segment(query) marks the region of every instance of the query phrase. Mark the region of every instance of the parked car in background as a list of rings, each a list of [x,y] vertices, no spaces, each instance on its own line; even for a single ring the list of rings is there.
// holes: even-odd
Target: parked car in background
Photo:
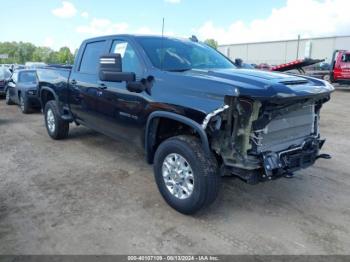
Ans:
[[[349,84],[350,84],[350,51],[348,50],[335,50],[332,57],[331,69],[330,76],[330,80],[332,83]]]
[[[19,70],[26,69],[26,66],[25,65],[17,64],[15,65],[14,66],[14,70]]]
[[[10,79],[11,75],[11,73],[7,67],[0,67],[0,95],[4,95],[5,93],[5,88],[9,79]]]
[[[271,68],[272,67],[268,64],[266,63],[262,63],[258,65],[257,64],[256,69],[257,69],[269,71]]]
[[[237,68],[250,69],[255,69],[255,66],[252,65],[247,63],[244,63],[242,59],[238,58],[236,60],[235,58],[234,64]]]
[[[31,109],[36,108],[40,108],[40,101],[37,95],[38,85],[37,74],[36,70],[19,70],[14,72],[5,90],[6,94],[6,104],[10,105],[12,104],[16,104],[20,105],[20,108],[23,113],[29,113]]]
[[[26,62],[25,65],[26,68],[29,69],[34,69],[42,67],[46,67],[47,65],[46,63],[42,62]]]

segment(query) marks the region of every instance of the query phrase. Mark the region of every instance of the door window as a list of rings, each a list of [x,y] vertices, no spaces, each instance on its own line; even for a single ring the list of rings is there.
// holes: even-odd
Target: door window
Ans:
[[[117,40],[113,42],[112,49],[112,53],[119,54],[121,55],[122,61],[122,68],[123,72],[132,72],[136,74],[137,76],[142,74],[142,70],[140,62],[136,53],[134,49],[128,42],[119,40]]]
[[[344,54],[342,57],[342,62],[346,62],[344,63],[350,62],[350,54]]]
[[[104,53],[105,41],[98,41],[100,42],[96,42],[88,43],[85,48],[80,67],[79,71],[82,73],[92,74],[96,74],[98,69],[99,62],[100,56]]]
[[[36,72],[32,71],[25,71],[20,73],[18,81],[22,83],[36,83],[37,81],[37,79]]]

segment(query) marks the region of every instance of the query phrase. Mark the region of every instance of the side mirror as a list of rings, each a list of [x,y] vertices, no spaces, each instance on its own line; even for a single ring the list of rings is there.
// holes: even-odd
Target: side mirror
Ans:
[[[130,82],[135,81],[135,77],[136,79],[135,73],[127,72],[122,72],[122,59],[120,54],[107,54],[109,55],[104,55],[100,57],[99,72],[99,77],[101,81],[120,82]]]
[[[137,93],[141,93],[145,91],[147,94],[152,95],[152,89],[155,79],[153,76],[148,76],[145,80],[145,78],[140,81],[136,81],[130,82],[127,83],[127,90],[131,92]]]

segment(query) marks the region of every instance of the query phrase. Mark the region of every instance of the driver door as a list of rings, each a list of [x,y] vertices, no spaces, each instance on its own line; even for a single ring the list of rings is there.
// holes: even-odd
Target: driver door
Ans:
[[[143,143],[142,139],[143,135],[143,127],[146,121],[143,116],[146,107],[150,97],[146,92],[139,93],[131,92],[127,89],[127,82],[118,82],[100,81],[99,84],[105,87],[99,92],[97,106],[97,112],[104,121],[104,132],[111,136],[130,142],[135,145],[143,147]],[[131,43],[123,39],[115,39],[111,45],[110,53],[120,53],[122,60],[122,68],[123,72],[132,72],[136,74],[136,81],[139,81],[143,78],[144,66],[135,49]]]

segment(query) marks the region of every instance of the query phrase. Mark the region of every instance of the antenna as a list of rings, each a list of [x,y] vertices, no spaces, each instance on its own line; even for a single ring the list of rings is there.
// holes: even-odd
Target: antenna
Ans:
[[[162,33],[161,48],[161,62],[160,60],[161,64],[161,69],[163,72],[164,56],[165,56],[164,51],[165,51],[164,48],[164,33],[165,23],[165,19],[163,16],[162,25]]]
[[[162,37],[164,37],[164,31],[165,23],[165,19],[163,16],[162,25]]]

